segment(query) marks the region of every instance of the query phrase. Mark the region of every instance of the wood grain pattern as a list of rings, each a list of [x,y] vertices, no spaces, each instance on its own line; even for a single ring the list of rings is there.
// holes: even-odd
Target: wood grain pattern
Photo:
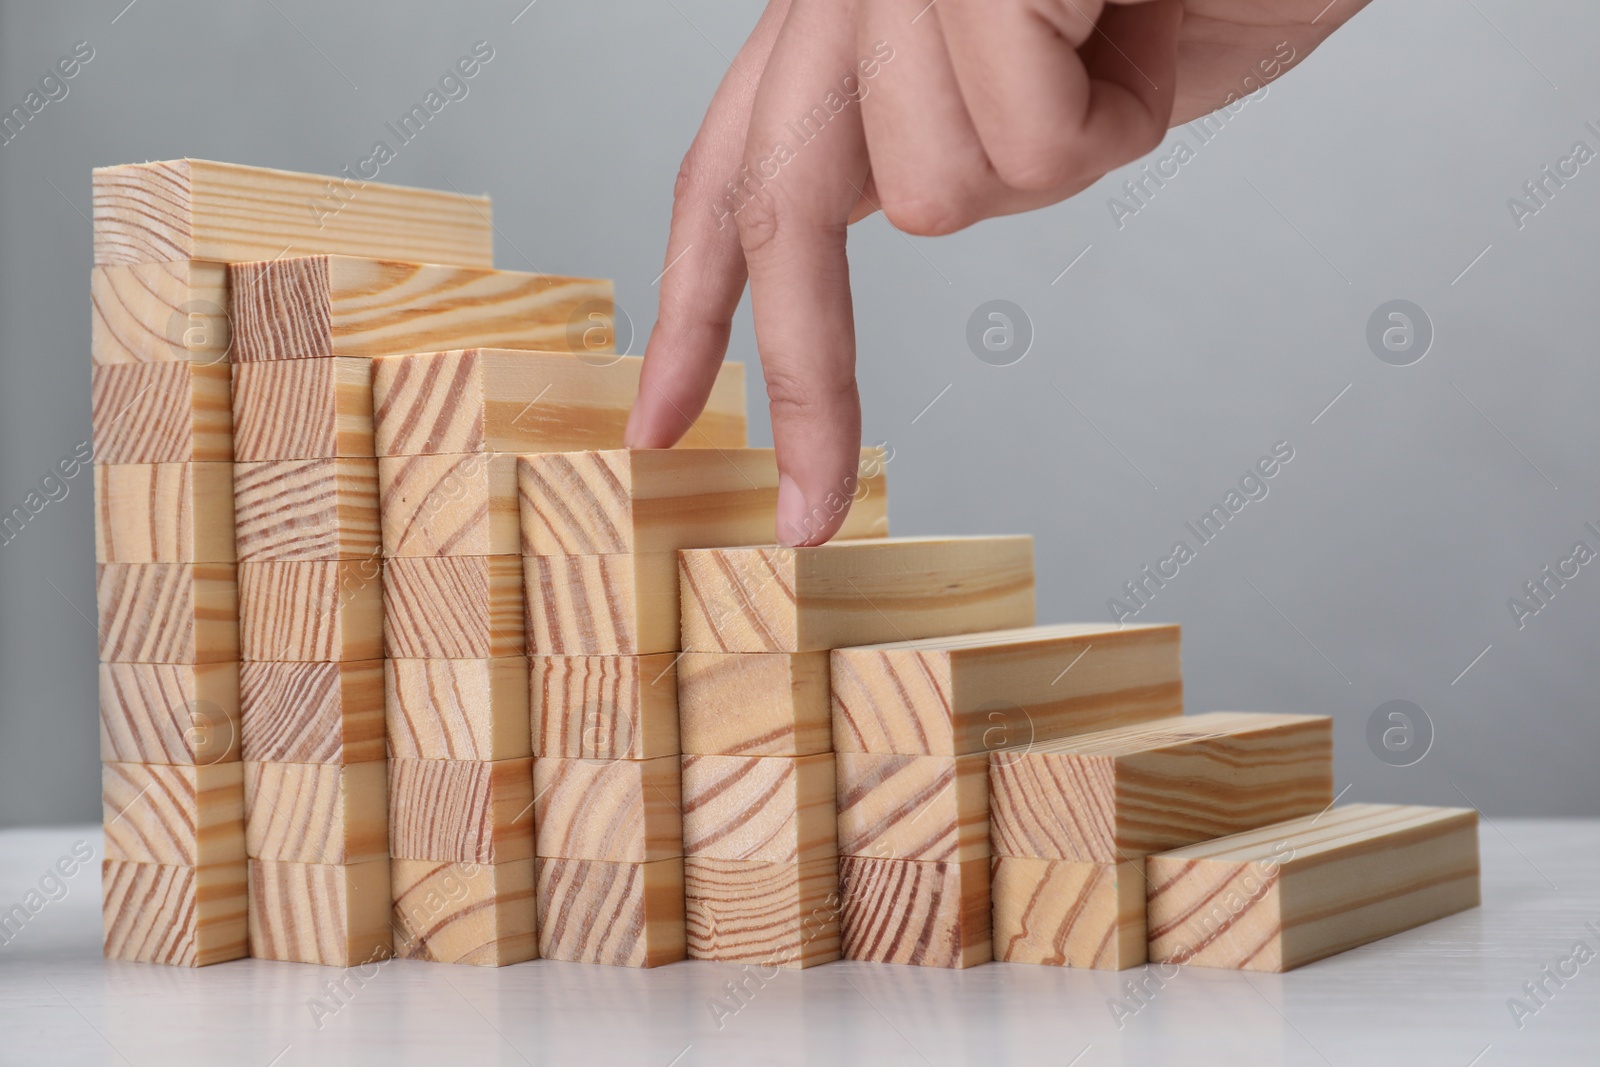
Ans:
[[[1219,712],[1179,717],[1047,742],[990,755],[990,816],[995,854],[1038,858],[1117,862],[1256,827],[1289,816],[1315,813],[1332,803],[1332,719],[1320,716]]]
[[[390,659],[384,663],[389,748],[396,758],[464,760],[500,760],[532,756],[533,751],[529,723],[529,666],[524,656],[495,659]]]
[[[94,458],[98,463],[113,464],[224,462],[233,460],[233,424],[230,395],[231,371],[230,365],[174,362],[99,366],[91,370],[91,412]]]
[[[378,476],[382,497],[383,551],[388,556],[432,556],[517,554],[520,550],[516,493],[516,457],[509,454],[474,453],[461,455],[432,455],[378,459]]]
[[[128,363],[186,361],[206,364],[228,362],[231,344],[226,269],[222,263],[182,260],[93,267],[91,273],[91,359],[94,366]]]
[[[957,757],[864,753],[838,753],[836,759],[838,818],[838,846],[840,854],[916,860],[962,861],[989,857],[988,754],[980,752]]]
[[[833,728],[838,751],[957,755],[1009,747],[1179,715],[1184,709],[1178,625],[1130,625],[1064,624],[834,650],[831,655]]]
[[[201,664],[99,664],[100,758],[105,762],[204,765],[240,760],[241,730],[240,672],[237,662]]]
[[[525,859],[496,864],[458,864],[424,860],[391,860],[395,951],[397,958],[483,966],[504,966],[538,958],[534,859]]]
[[[564,858],[542,858],[537,861],[537,884],[540,956],[547,959],[630,967],[655,967],[686,958],[684,915],[684,862],[680,857],[643,863],[626,863]]]
[[[377,464],[371,459],[342,458],[311,460],[279,460],[233,464],[233,491],[239,560],[309,560],[368,559],[381,552]]]
[[[821,546],[794,549],[775,547],[692,549],[679,554],[682,589],[682,643],[688,651],[756,652],[809,651],[1034,624],[1034,585],[1031,537],[905,538],[833,541]]]
[[[216,563],[105,563],[96,565],[96,596],[98,612],[99,654],[102,662],[187,664],[236,661],[240,658],[239,595],[235,565]]]
[[[957,863],[866,857],[840,857],[841,937],[844,959],[962,969],[992,961],[989,879],[989,859],[978,859]]]
[[[244,762],[245,824],[246,848],[250,858],[314,864],[354,864],[385,857],[387,840],[386,767],[382,760],[350,765]]]
[[[231,563],[235,561],[233,467],[227,462],[94,465],[96,561],[132,563],[160,562],[197,563]]]
[[[117,763],[102,763],[102,808],[106,858],[138,862],[192,867],[243,861],[245,848],[243,778],[240,762],[229,762],[206,766]]]
[[[649,862],[683,855],[684,826],[681,808],[681,774],[677,755],[640,760],[617,760],[538,758],[533,763],[537,836],[536,853],[541,857],[601,860],[616,862]]]
[[[829,701],[829,661],[827,652],[789,653],[709,653],[684,652],[677,662],[679,728],[684,753],[703,755],[799,756],[827,752],[833,749]]]
[[[383,608],[385,655],[395,658],[491,659],[525,654],[522,568],[520,557],[514,555],[393,558],[384,561]]]
[[[235,365],[233,369],[232,417],[234,432],[234,458],[242,462],[301,459],[373,458],[372,361],[363,358],[336,357],[327,359],[276,361]]]
[[[102,860],[102,910],[104,930],[104,954],[107,959],[196,967],[242,958],[248,954],[246,868],[244,860],[201,867],[154,864],[115,859]]]
[[[1377,804],[1354,804],[1309,817],[1294,819],[1146,858],[1150,958],[1158,961],[1271,972],[1285,971],[1478,905],[1481,897],[1476,810]]]
[[[493,235],[488,198],[397,186],[344,177],[323,176],[191,159],[96,168],[93,173],[94,259],[96,264],[159,262],[190,259],[230,262],[323,252],[370,256],[416,256],[430,262],[486,267],[493,263]]]
[[[379,659],[383,656],[383,587],[380,560],[376,559],[321,561],[253,561],[239,564],[239,634],[243,660],[264,662],[347,662]]]
[[[1114,864],[996,856],[992,861],[991,889],[994,953],[996,961],[1107,970],[1120,970],[1146,963],[1145,880],[1140,860]]]
[[[679,720],[675,655],[665,653],[647,656],[535,656],[531,658],[531,726],[537,755],[546,757],[642,760],[679,753]]]
[[[373,660],[338,663],[252,662],[239,666],[239,699],[242,722],[242,759],[253,762],[352,764],[386,758],[384,663]]]
[[[559,452],[620,448],[627,417],[637,392],[642,361],[639,357],[605,357],[604,361],[563,352],[538,352],[467,348],[454,351],[383,357],[374,360],[373,396],[379,456],[489,452],[512,453]],[[728,362],[721,366],[703,411],[688,430],[680,448],[743,448],[746,440],[743,364]]]
[[[529,651],[553,655],[647,655],[678,650],[678,564],[672,552],[591,556],[523,556]]]
[[[426,759],[390,759],[389,852],[396,858],[466,863],[498,864],[534,856],[534,789],[529,757],[490,761],[469,761]]]
[[[347,968],[390,958],[394,954],[390,926],[390,864],[387,856],[359,863],[343,865],[294,863],[253,859],[248,861],[249,914],[248,919],[250,957]]]
[[[757,963],[765,967],[805,968],[835,961],[840,957],[840,907],[837,860],[827,857],[800,863],[716,859],[690,856],[684,858],[684,885],[688,958]]]
[[[802,862],[838,855],[834,757],[826,753],[800,757],[682,756],[682,839],[684,855],[726,859]]]

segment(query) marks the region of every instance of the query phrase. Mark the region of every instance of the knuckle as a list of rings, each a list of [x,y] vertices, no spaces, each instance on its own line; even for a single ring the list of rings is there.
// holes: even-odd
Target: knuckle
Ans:
[[[774,367],[766,371],[766,387],[770,410],[776,419],[804,420],[822,417],[842,409],[848,411],[854,402],[854,378],[829,375],[801,375],[786,369]]]
[[[738,204],[736,218],[741,244],[747,256],[757,254],[773,245],[781,230],[786,230],[790,212],[781,195],[768,184],[754,190]]]
[[[1007,185],[1018,190],[1043,191],[1061,186],[1086,173],[1091,164],[1082,151],[1068,143],[1028,142],[1013,141],[993,153],[991,158],[996,174]]]
[[[963,229],[973,221],[970,208],[962,197],[946,193],[934,195],[884,195],[882,210],[889,222],[902,232],[918,236],[942,236]]]

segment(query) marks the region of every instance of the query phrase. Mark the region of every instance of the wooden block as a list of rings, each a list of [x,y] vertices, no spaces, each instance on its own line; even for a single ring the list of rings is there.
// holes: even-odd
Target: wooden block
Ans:
[[[93,267],[91,274],[91,358],[94,366],[130,363],[184,361],[206,364],[228,362],[231,339],[225,264],[213,262],[181,260]]]
[[[534,790],[529,757],[490,761],[469,761],[426,759],[390,759],[389,848],[395,858],[467,863],[498,864],[534,856]]]
[[[712,449],[620,450],[534,454],[521,457],[516,468],[523,555],[599,555],[761,544],[773,539],[779,476],[773,449]],[[886,537],[888,532],[887,495],[882,450],[863,449],[857,473],[831,505],[836,512],[849,497],[856,500],[837,536],[845,538]],[[809,531],[796,530],[797,540]]]
[[[391,860],[395,954],[403,959],[500,967],[537,958],[534,860],[530,858],[496,864],[448,863],[426,860]]]
[[[230,662],[201,664],[100,663],[99,667],[100,757],[103,762],[199,765],[233,762],[240,760],[241,721],[239,664]]]
[[[833,650],[831,658],[833,734],[838,751],[956,755],[1005,748],[1179,715],[1184,711],[1178,625],[1067,624]]]
[[[243,861],[245,850],[243,777],[240,762],[228,762],[205,766],[116,763],[102,763],[102,801],[106,859],[194,867]]]
[[[313,864],[249,859],[249,956],[257,958],[349,968],[390,958],[393,954],[390,920],[390,860],[383,857],[355,864]]]
[[[841,955],[837,859],[828,857],[797,863],[691,857],[684,858],[684,883],[688,958],[730,962],[749,961],[768,967],[805,968],[834,961]]]
[[[384,665],[389,750],[396,758],[491,761],[527,757],[533,754],[528,718],[529,696],[529,667],[524,656],[495,659],[389,659]]]
[[[336,357],[327,359],[276,361],[235,365],[233,371],[232,415],[234,431],[234,459],[248,461],[373,457],[372,361],[363,358]]]
[[[994,951],[996,961],[1111,970],[1120,970],[1146,963],[1145,884],[1140,860],[1112,864],[997,856],[992,859],[991,891]]]
[[[1318,812],[1332,803],[1332,721],[1322,716],[1218,712],[1170,719],[1052,741],[990,755],[990,820],[994,852],[1000,855],[1102,862],[1118,862],[1263,825],[1284,817]]]
[[[679,728],[684,753],[700,755],[804,756],[833,750],[829,703],[829,661],[827,652],[787,653],[707,653],[683,652],[677,663]]]
[[[838,855],[834,759],[829,753],[798,757],[682,756],[683,854],[722,859],[804,862]]]
[[[431,262],[487,267],[493,263],[493,232],[488,198],[381,184],[350,176],[323,176],[191,159],[96,168],[93,173],[94,260],[96,264],[157,262],[191,259],[227,262],[320,252],[372,256],[416,256]]]
[[[248,955],[246,865],[243,860],[200,867],[147,863],[108,858],[102,861],[102,909],[104,929],[104,954],[107,959],[196,967],[242,958]]]
[[[169,362],[99,366],[91,370],[91,413],[95,462],[115,464],[226,462],[233,460],[232,411],[230,397],[231,367],[224,363]]]
[[[684,825],[681,812],[679,756],[666,756],[643,760],[535,759],[533,766],[537,835],[536,854],[543,857],[630,862],[649,862],[683,855]]]
[[[374,559],[322,561],[262,561],[239,563],[239,621],[240,645],[244,660],[279,662],[344,662],[380,659],[383,655],[383,589],[380,560]]]
[[[339,458],[308,460],[279,460],[233,464],[233,488],[239,559],[249,561],[369,559],[381,554],[377,461],[371,459]]]
[[[399,558],[384,560],[383,615],[386,656],[396,658],[484,659],[517,656],[525,653],[523,591],[520,557],[514,555]]]
[[[374,361],[373,399],[375,412],[377,456],[486,452],[529,453],[621,448],[627,418],[639,385],[640,357],[607,357],[605,365],[575,354],[467,348],[454,351],[384,357]],[[720,368],[703,411],[686,434],[680,448],[742,448],[746,444],[743,364],[727,362]]]
[[[686,958],[684,907],[684,861],[679,857],[638,864],[564,858],[541,858],[536,862],[540,955],[546,959],[632,967],[655,967]]]
[[[531,658],[531,726],[537,755],[545,757],[642,760],[679,753],[679,720],[675,658],[670,652],[646,656],[535,656]]]
[[[962,969],[992,961],[992,952],[988,858],[957,863],[870,857],[841,857],[839,864],[842,948],[844,959]]]
[[[245,826],[246,847],[250,858],[314,864],[356,864],[386,856],[387,838],[386,764],[382,761],[370,761],[353,765],[244,762]]]
[[[1272,972],[1285,971],[1479,905],[1480,899],[1476,810],[1354,803],[1313,817],[1302,817],[1146,858],[1150,958],[1154,961]]]
[[[555,655],[647,655],[678,650],[677,562],[673,553],[596,555],[592,556],[523,556],[528,643],[533,652]]]
[[[435,556],[517,554],[520,550],[516,496],[516,457],[509,454],[472,453],[383,458],[377,462],[382,497],[383,549],[387,556]]]
[[[232,563],[235,559],[232,465],[224,462],[94,465],[96,561],[131,563],[167,562],[182,563]]]
[[[377,660],[338,663],[250,662],[239,667],[239,700],[243,730],[242,759],[253,762],[348,764],[385,759],[384,664]]]
[[[235,565],[219,563],[105,563],[96,565],[96,591],[100,658],[103,662],[188,664],[237,661],[240,657],[239,596]]]
[[[1028,625],[1034,621],[1034,580],[1030,536],[835,540],[821,546],[800,548],[766,547],[695,549],[680,553],[683,649],[691,651],[753,652],[808,651]]]
[[[838,846],[840,854],[916,860],[962,861],[989,857],[988,754],[980,752],[957,757],[840,752],[836,757],[838,812]]]

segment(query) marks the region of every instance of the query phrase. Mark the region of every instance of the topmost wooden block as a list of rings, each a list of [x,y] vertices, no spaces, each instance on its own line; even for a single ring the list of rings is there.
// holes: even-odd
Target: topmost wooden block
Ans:
[[[199,160],[178,160],[97,168],[93,174],[94,262],[104,264],[202,260],[227,263],[326,253],[481,267],[493,265],[493,231],[488,198],[374,183],[351,177],[331,177]]]

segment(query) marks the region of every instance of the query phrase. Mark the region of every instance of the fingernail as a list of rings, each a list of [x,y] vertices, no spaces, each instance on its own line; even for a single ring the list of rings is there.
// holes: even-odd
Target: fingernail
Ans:
[[[786,474],[781,474],[779,483],[776,512],[776,536],[779,544],[788,547],[802,544],[809,539],[810,533],[807,528],[808,510],[804,496],[796,483]]]
[[[625,448],[638,448],[641,435],[640,431],[642,421],[640,408],[636,400],[635,406],[631,410],[625,426],[623,437],[623,444]]]

